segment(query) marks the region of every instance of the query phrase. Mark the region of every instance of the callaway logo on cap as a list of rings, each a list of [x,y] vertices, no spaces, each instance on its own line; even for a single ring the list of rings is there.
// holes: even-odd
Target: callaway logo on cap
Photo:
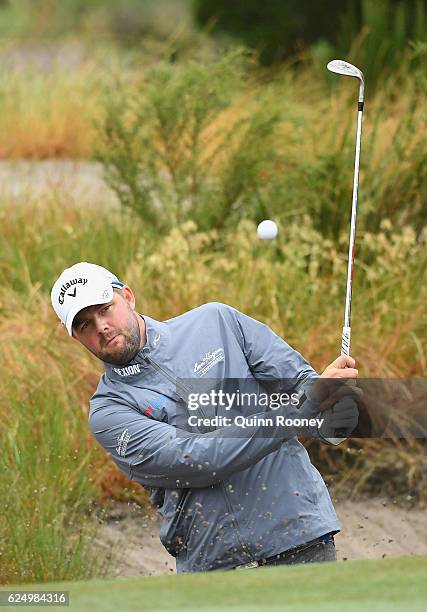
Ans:
[[[113,299],[113,286],[122,287],[123,283],[118,280],[116,276],[103,267],[86,262],[80,262],[64,270],[54,285],[51,292],[51,299],[52,305],[57,315],[66,328],[70,336],[72,335],[72,325],[74,318],[79,311],[89,306],[108,303]]]

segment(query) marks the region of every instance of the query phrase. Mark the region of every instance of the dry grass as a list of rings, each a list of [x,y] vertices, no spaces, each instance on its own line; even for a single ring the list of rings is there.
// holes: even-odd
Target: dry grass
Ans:
[[[27,68],[11,69],[2,72],[0,79],[0,159],[18,159],[22,158],[37,159],[60,158],[86,158],[92,155],[96,135],[94,122],[99,115],[99,77],[93,65],[88,63],[69,73],[60,67],[45,72]]]

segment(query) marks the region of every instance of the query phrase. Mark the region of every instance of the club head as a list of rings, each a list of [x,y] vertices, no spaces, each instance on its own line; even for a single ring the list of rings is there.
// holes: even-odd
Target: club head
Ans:
[[[364,83],[364,77],[362,71],[355,66],[343,60],[331,60],[327,65],[327,69],[332,72],[342,75],[355,77],[360,79]]]

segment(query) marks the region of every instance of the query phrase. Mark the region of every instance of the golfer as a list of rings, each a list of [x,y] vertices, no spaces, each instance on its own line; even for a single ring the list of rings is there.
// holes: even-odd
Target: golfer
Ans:
[[[286,391],[293,402],[268,413],[289,418],[304,417],[307,423],[304,432],[328,443],[318,427],[312,425],[325,408],[352,389],[344,383],[328,398],[319,386],[319,379],[356,378],[355,360],[348,356],[340,356],[319,376],[302,356],[265,325],[224,304],[208,303],[167,321],[161,322],[136,312],[132,289],[105,268],[82,261],[63,271],[50,292],[53,308],[69,334],[103,362],[105,371],[90,402],[89,421],[91,432],[129,479],[138,482],[150,491],[152,501],[163,517],[160,538],[165,547],[176,559],[177,573],[336,560],[334,536],[341,528],[324,481],[296,436],[302,429],[272,425],[267,430],[262,422],[242,427],[234,424],[231,416],[237,409],[222,411],[230,416],[231,425],[221,427],[192,427],[181,418],[192,387],[186,381],[194,381],[196,387],[209,379],[246,381],[261,394],[265,381],[282,381],[281,391]],[[213,415],[212,407],[204,402],[203,414]],[[258,407],[257,413],[267,413]]]

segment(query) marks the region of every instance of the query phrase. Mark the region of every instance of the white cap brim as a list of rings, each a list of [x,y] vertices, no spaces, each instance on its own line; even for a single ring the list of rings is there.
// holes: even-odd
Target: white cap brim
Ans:
[[[105,304],[109,302],[113,299],[114,294],[112,284],[107,288],[103,288],[102,294],[106,297],[101,299],[101,292],[100,290],[96,298],[90,296],[86,296],[87,298],[86,300],[82,300],[68,311],[66,320],[64,324],[66,328],[69,335],[72,336],[72,329],[73,321],[75,317],[79,312],[85,308],[99,304]]]

